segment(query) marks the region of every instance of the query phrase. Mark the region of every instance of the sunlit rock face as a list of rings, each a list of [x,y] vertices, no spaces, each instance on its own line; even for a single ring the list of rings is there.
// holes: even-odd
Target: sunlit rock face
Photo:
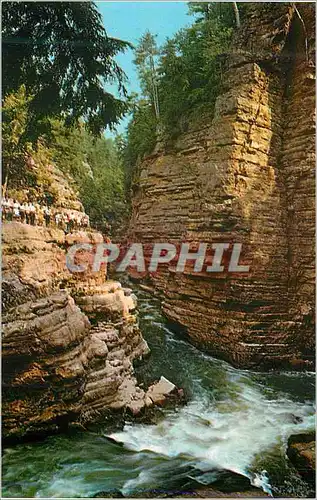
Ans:
[[[78,263],[87,264],[87,271],[82,273],[71,273],[67,267],[66,258],[66,251],[75,243],[88,243],[95,245],[103,241],[102,235],[92,231],[80,231],[71,234],[65,235],[64,231],[54,228],[15,223],[4,223],[2,229],[2,246],[3,250],[2,275],[3,280],[2,287],[2,293],[3,307],[6,309],[28,300],[32,297],[45,296],[48,292],[65,287],[73,288],[83,282],[87,284],[98,285],[104,282],[106,277],[106,268],[102,265],[99,272],[92,272],[91,267],[93,252],[81,251],[78,255]]]
[[[160,266],[160,272],[151,275],[157,290],[163,291],[165,313],[170,320],[183,327],[193,343],[242,367],[285,366],[299,368],[311,368],[314,356],[314,192],[315,137],[314,5],[297,4],[297,10],[290,4],[251,4],[241,30],[236,33],[232,50],[227,59],[223,77],[223,89],[217,100],[213,119],[205,118],[176,140],[158,144],[153,154],[144,159],[138,170],[138,182],[134,187],[133,210],[129,239],[150,244],[156,242],[183,242],[239,242],[243,245],[242,262],[251,266],[248,274],[217,273],[212,276],[204,271],[196,275],[189,266],[184,273],[176,273],[173,265]]]
[[[86,272],[71,274],[66,265],[66,253],[72,244],[88,242],[92,245],[102,242],[102,236],[98,233],[91,231],[73,233],[66,236],[63,231],[17,223],[4,223],[3,228],[3,329],[2,346],[3,386],[2,415],[4,440],[43,435],[64,429],[71,424],[84,424],[94,421],[106,412],[127,410],[134,414],[139,413],[146,406],[146,393],[137,386],[132,363],[150,351],[138,327],[136,312],[136,299],[130,290],[122,288],[119,282],[106,281],[106,270],[103,266],[97,274],[88,266]],[[82,251],[78,259],[82,264],[92,264],[93,253]]]

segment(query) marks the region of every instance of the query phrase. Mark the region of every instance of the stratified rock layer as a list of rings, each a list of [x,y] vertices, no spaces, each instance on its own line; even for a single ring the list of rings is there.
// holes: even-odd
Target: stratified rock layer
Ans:
[[[83,273],[71,273],[67,267],[66,258],[66,251],[75,243],[89,243],[93,245],[103,242],[102,234],[91,231],[80,231],[71,234],[65,235],[64,231],[55,228],[35,226],[13,222],[3,224],[2,237],[3,258],[2,267],[2,305],[5,310],[39,296],[45,296],[52,290],[62,288],[68,284],[69,289],[82,282],[96,286],[104,282],[106,277],[106,269],[102,265],[99,272],[92,272],[90,264],[93,258],[93,253],[82,251],[78,254],[80,263],[87,263],[87,271]]]
[[[246,367],[277,366],[312,367],[314,355],[314,191],[315,133],[314,119],[315,99],[314,45],[315,21],[314,4],[260,4],[248,5],[246,21],[236,35],[223,80],[223,91],[217,100],[213,120],[204,122],[167,146],[158,145],[154,153],[141,163],[137,183],[134,187],[133,213],[130,229],[130,240],[147,243],[188,241],[197,247],[198,242],[242,243],[242,262],[251,266],[248,274],[219,273],[212,275],[204,270],[198,274],[189,267],[182,273],[176,273],[173,265],[163,267],[151,278],[164,297],[163,309],[168,318],[184,328],[192,341],[212,353],[224,357],[237,365]]]
[[[85,378],[85,369],[91,357],[98,356],[98,350],[89,337],[89,321],[74,303],[73,299],[65,292],[53,294],[48,298],[22,304],[3,317],[3,338],[2,342],[3,364],[3,427],[4,437],[17,437],[46,430],[54,430],[61,424],[65,424],[80,412],[81,393]]]
[[[16,223],[3,224],[3,329],[2,348],[3,386],[2,415],[4,439],[15,439],[27,436],[44,434],[64,428],[74,422],[83,424],[96,420],[106,411],[123,410],[129,409],[135,415],[148,405],[146,393],[138,387],[133,370],[132,362],[148,353],[149,349],[139,330],[135,313],[136,299],[130,290],[122,289],[120,283],[105,281],[106,272],[104,268],[94,274],[89,266],[85,273],[71,274],[66,265],[66,251],[73,243],[84,242],[93,244],[102,242],[101,235],[92,231],[67,234],[59,230]],[[82,252],[79,259],[82,263],[91,264],[93,253]],[[95,321],[92,326],[87,315]]]

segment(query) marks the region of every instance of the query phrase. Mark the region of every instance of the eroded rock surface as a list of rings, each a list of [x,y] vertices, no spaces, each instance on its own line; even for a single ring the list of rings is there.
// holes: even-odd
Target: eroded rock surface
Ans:
[[[136,298],[130,290],[122,288],[119,282],[105,281],[107,269],[103,268],[96,274],[88,267],[86,272],[73,274],[68,271],[66,264],[66,251],[72,244],[81,242],[100,243],[103,236],[92,231],[72,233],[66,236],[63,231],[42,227],[35,227],[18,223],[3,224],[3,336],[2,345],[3,367],[3,401],[2,407],[4,439],[15,439],[27,436],[38,435],[63,429],[72,423],[86,424],[99,418],[104,411],[129,410],[135,415],[146,407],[146,394],[136,383],[132,362],[148,354],[149,349],[138,327],[136,312]],[[84,251],[77,257],[81,263],[90,264],[94,255]],[[94,323],[89,322],[88,315]]]
[[[90,264],[93,258],[93,253],[82,251],[77,254],[76,264],[87,264],[87,271],[82,273],[71,273],[67,267],[66,258],[66,251],[75,243],[89,243],[93,245],[103,242],[102,235],[93,231],[80,231],[67,235],[61,230],[55,228],[36,226],[14,222],[2,224],[2,252],[3,256],[2,267],[2,303],[5,310],[38,296],[46,296],[50,291],[66,287],[73,289],[82,282],[95,286],[104,283],[106,276],[106,269],[102,265],[99,272],[92,272]]]
[[[89,335],[90,324],[86,316],[81,312],[67,292],[59,292],[42,299],[22,304],[3,317],[2,355],[3,359],[3,400],[2,409],[4,438],[17,437],[50,430],[56,430],[59,425],[64,425],[80,413],[81,390],[85,380],[85,372],[91,358],[99,355]]]

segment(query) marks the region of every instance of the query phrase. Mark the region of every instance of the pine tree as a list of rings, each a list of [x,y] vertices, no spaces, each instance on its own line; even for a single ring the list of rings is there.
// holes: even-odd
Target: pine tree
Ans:
[[[160,114],[160,110],[158,90],[158,77],[156,60],[159,53],[154,34],[153,36],[148,30],[141,38],[135,52],[136,56],[134,62],[138,69],[139,76],[141,87],[145,97],[149,98],[155,110],[155,115],[158,121]]]
[[[82,117],[94,133],[99,133],[107,126],[113,126],[128,109],[124,100],[125,90],[124,86],[125,76],[122,70],[115,61],[114,55],[130,46],[127,42],[108,37],[96,6],[91,2],[2,2],[2,45],[3,95],[5,96],[25,85],[27,93],[34,96],[30,110],[32,118],[29,123],[35,127],[40,118],[56,116],[66,118],[68,122],[75,122]],[[106,84],[117,82],[121,98],[117,98],[106,90]]]

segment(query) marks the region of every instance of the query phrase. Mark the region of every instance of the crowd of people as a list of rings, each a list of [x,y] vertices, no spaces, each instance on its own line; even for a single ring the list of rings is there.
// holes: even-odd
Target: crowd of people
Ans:
[[[67,209],[53,209],[46,204],[34,203],[30,202],[20,203],[16,200],[11,198],[2,198],[1,203],[3,221],[12,221],[24,223],[32,225],[49,226],[53,225],[67,232],[71,232],[78,229],[89,227],[89,216],[79,211]]]

